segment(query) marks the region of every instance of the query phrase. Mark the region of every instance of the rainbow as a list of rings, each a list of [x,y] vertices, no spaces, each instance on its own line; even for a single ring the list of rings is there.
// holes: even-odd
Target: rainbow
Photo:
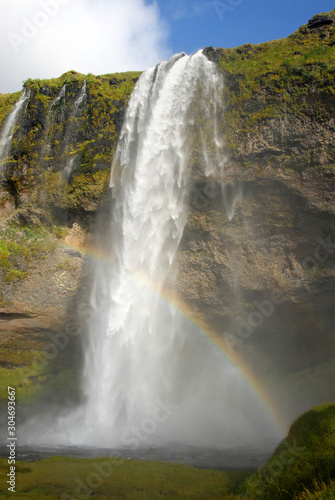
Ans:
[[[290,423],[282,413],[278,405],[266,389],[259,379],[248,366],[243,357],[229,347],[226,341],[217,331],[210,327],[205,321],[191,313],[187,304],[173,294],[168,289],[163,289],[147,279],[143,272],[137,271],[133,277],[152,290],[157,296],[168,304],[173,306],[184,318],[194,326],[200,334],[210,340],[227,360],[228,359],[242,374],[244,379],[261,404],[265,412],[269,415],[279,434],[283,437],[286,435],[289,429]],[[115,265],[114,259],[101,249],[94,246],[82,246],[72,242],[67,237],[64,242],[64,246],[85,255],[85,256],[110,265]]]

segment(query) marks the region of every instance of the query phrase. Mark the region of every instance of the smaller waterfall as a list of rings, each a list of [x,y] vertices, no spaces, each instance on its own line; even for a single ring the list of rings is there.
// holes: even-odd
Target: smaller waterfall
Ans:
[[[76,97],[72,105],[69,105],[68,98],[67,85],[64,84],[50,106],[47,117],[44,135],[44,146],[42,147],[41,156],[46,162],[49,156],[53,155],[52,151],[55,145],[54,129],[56,125],[62,127],[62,141],[61,148],[57,147],[58,161],[62,166],[62,175],[64,180],[68,181],[75,167],[76,161],[78,156],[75,152],[81,118],[86,109],[87,103],[87,84],[85,79],[82,85],[79,93]],[[70,110],[70,113],[65,111]]]
[[[4,125],[0,138],[0,164],[8,156],[11,148],[14,130],[18,120],[21,111],[28,103],[30,96],[30,90],[24,89],[20,99],[15,105],[13,109],[7,118]]]
[[[65,118],[65,104],[66,84],[64,84],[60,90],[57,96],[53,101],[50,106],[48,113],[44,130],[43,145],[41,148],[40,154],[39,156],[45,161],[51,155],[52,147],[52,143],[53,139],[50,131],[55,123],[57,114],[60,113],[62,122]]]
[[[73,150],[77,140],[79,128],[79,119],[81,115],[86,108],[87,104],[87,85],[85,80],[82,85],[81,90],[79,94],[74,103],[73,110],[69,123],[66,130],[64,139],[65,145],[65,154],[69,154]],[[67,158],[66,164],[63,170],[63,176],[66,181],[68,181],[75,167],[75,161],[78,154],[72,155]]]
[[[61,89],[57,97],[55,98],[50,107],[50,112],[56,107],[65,102],[66,84],[65,83]]]
[[[66,165],[63,171],[63,178],[67,181],[68,181],[74,169],[75,165],[76,154],[75,156],[69,157],[67,160]]]
[[[77,117],[81,114],[82,109],[86,107],[87,103],[87,86],[86,79],[83,83],[80,94],[79,95],[74,104],[74,116]]]

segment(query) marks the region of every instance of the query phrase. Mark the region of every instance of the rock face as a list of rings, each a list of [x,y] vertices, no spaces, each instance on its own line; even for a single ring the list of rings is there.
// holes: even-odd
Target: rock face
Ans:
[[[28,98],[18,117],[12,138],[9,157],[3,161],[0,195],[3,201],[14,201],[16,208],[20,208],[20,218],[24,219],[35,211],[35,217],[44,224],[51,215],[52,223],[58,218],[63,224],[73,211],[94,212],[109,181],[109,170],[117,138],[121,128],[127,101],[138,77],[138,73],[117,74],[113,79],[108,75],[101,77],[87,76],[71,71],[57,79],[41,81],[27,80],[24,85]],[[4,98],[0,103],[6,109],[8,99]]]
[[[199,176],[195,181],[198,198],[202,196],[203,204],[190,202],[189,221],[184,234],[179,259],[178,289],[187,309],[225,339],[228,351],[240,355],[282,402],[290,419],[314,404],[333,399],[335,387],[332,379],[335,351],[334,327],[335,223],[334,121],[335,103],[334,95],[319,82],[309,88],[295,87],[289,81],[282,87],[280,81],[286,79],[285,64],[294,78],[289,62],[284,62],[284,66],[259,77],[260,85],[251,80],[248,85],[256,89],[243,99],[246,74],[230,72],[224,60],[234,61],[238,54],[246,64],[255,64],[256,57],[262,57],[260,48],[246,46],[227,56],[222,49],[209,48],[204,53],[218,64],[223,61],[227,97],[226,118],[227,157],[223,174],[217,173],[207,180]],[[323,41],[332,35],[331,23],[324,23],[318,36]],[[311,36],[305,28],[295,35],[300,43]],[[209,183],[211,196],[206,196],[206,187]],[[280,378],[291,381],[284,387]],[[313,370],[317,377],[306,375]]]
[[[226,146],[225,168],[206,177],[196,165],[192,165],[192,191],[188,201],[189,216],[178,257],[177,293],[186,313],[204,324],[225,340],[227,351],[241,355],[249,366],[286,403],[288,419],[312,405],[334,397],[335,389],[332,373],[335,356],[334,321],[335,277],[335,157],[334,14],[314,17],[288,40],[280,43],[282,56],[278,56],[275,43],[226,50],[209,47],[203,53],[221,68],[225,86],[226,110],[223,118]],[[41,224],[61,225],[65,234],[49,236],[55,245],[46,257],[23,269],[30,274],[24,279],[8,283],[8,269],[2,272],[1,336],[4,347],[10,348],[9,337],[29,335],[29,327],[33,340],[40,331],[41,350],[48,333],[58,332],[89,284],[84,256],[98,251],[91,244],[97,213],[102,213],[108,194],[107,186],[111,159],[127,101],[138,75],[96,77],[68,74],[56,82],[27,82],[32,91],[26,115],[22,117],[13,139],[12,155],[4,170],[0,223],[4,229],[10,222],[31,226]],[[85,98],[73,119],[74,107],[78,104],[84,81],[88,82]],[[316,43],[325,60],[313,59],[313,52]],[[38,160],[38,151],[43,151],[42,162]]]
[[[334,18],[333,16],[325,15],[314,15],[308,22],[308,23],[307,27],[310,29],[314,29],[326,26],[328,26],[334,23]]]

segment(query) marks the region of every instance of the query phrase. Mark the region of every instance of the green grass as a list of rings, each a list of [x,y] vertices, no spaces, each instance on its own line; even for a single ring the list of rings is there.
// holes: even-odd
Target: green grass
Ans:
[[[29,269],[31,264],[44,258],[46,255],[54,250],[56,246],[54,239],[46,228],[42,226],[34,228],[21,228],[13,226],[0,232],[0,282],[13,283],[24,280],[29,274]]]
[[[278,447],[269,462],[247,481],[247,491],[252,498],[266,500],[287,500],[304,498],[300,496],[306,494],[312,495],[325,488],[333,488],[335,477],[335,404],[324,404],[310,410],[297,419],[291,426],[288,436]]]
[[[133,80],[139,78],[142,72],[136,71],[131,71],[94,76],[92,73],[85,75],[74,71],[70,71],[57,78],[51,79],[28,79],[23,83],[26,87],[39,92],[40,89],[46,86],[59,92],[64,85],[70,85],[74,82],[78,82],[80,87],[86,79],[87,85],[87,90],[90,94],[95,95],[102,92],[104,97],[117,100],[125,98],[128,98],[134,86]],[[112,79],[117,82],[114,84],[109,84]]]
[[[310,89],[313,84],[315,90],[326,89],[332,93],[335,93],[333,74],[335,67],[335,27],[328,27],[329,38],[323,38],[314,31],[310,31],[304,26],[288,37],[256,45],[249,44],[236,48],[223,50],[221,60],[219,64],[228,74],[241,76],[237,94],[237,98],[242,94],[249,97],[262,87],[271,88],[277,95],[290,88],[294,93],[303,93]]]
[[[330,484],[323,483],[320,485],[316,483],[314,489],[314,491],[306,490],[294,500],[335,500],[335,483],[331,482]]]
[[[1,125],[4,120],[8,115],[12,109],[14,105],[19,99],[21,95],[21,92],[15,92],[17,93],[7,94],[0,94],[0,127]]]
[[[268,120],[278,120],[283,116],[291,115],[295,119],[306,115],[314,121],[322,122],[330,117],[329,109],[320,95],[332,97],[335,93],[335,27],[329,26],[321,33],[308,29],[306,24],[287,38],[271,41],[257,45],[247,44],[237,48],[217,49],[216,56],[219,60],[218,64],[225,74],[225,137],[227,148],[234,152],[250,133],[258,134],[259,126]],[[214,54],[209,49],[209,56]]]
[[[241,482],[249,476],[249,472],[232,472],[205,470],[199,470],[189,466],[156,462],[133,461],[114,458],[103,458],[92,460],[82,460],[71,458],[54,457],[40,462],[17,462],[16,491],[14,495],[3,486],[0,487],[0,498],[9,498],[39,500],[51,499],[70,500],[86,498],[93,498],[99,500],[121,499],[130,500],[152,500],[164,498],[168,500],[180,499],[207,500],[217,500],[232,499],[231,492],[236,492]],[[4,484],[8,470],[7,460],[0,460],[0,485]]]

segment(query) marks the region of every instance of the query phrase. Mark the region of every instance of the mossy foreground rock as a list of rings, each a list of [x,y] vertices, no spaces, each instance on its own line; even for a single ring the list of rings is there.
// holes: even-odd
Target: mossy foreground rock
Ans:
[[[248,494],[253,498],[268,500],[299,500],[317,498],[335,498],[334,482],[335,478],[335,404],[326,404],[316,407],[305,413],[293,423],[286,439],[279,445],[270,461],[248,480]]]

